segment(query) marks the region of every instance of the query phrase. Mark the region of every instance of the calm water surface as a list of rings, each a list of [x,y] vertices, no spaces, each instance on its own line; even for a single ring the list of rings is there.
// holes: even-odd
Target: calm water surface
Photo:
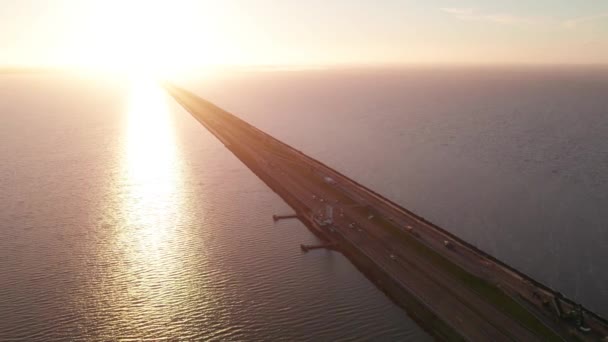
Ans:
[[[271,214],[289,212],[287,206],[180,107],[150,83],[128,83],[79,77],[0,75],[0,299],[0,339],[39,340],[145,338],[296,340],[422,340],[430,338],[339,254],[328,252],[301,254],[297,245],[316,241],[299,222],[289,221],[273,224]],[[608,314],[608,97],[608,74],[605,70],[527,69],[253,72],[230,73],[181,82],[185,86],[301,150],[321,160],[604,315]]]
[[[73,77],[41,75],[12,75],[0,77],[0,301],[0,340],[46,341],[55,340],[176,339],[207,340],[425,340],[430,338],[339,254],[328,252],[301,254],[299,243],[315,243],[315,238],[299,222],[289,221],[273,224],[272,214],[289,212],[287,206],[194,120],[154,85],[146,82],[130,84]]]

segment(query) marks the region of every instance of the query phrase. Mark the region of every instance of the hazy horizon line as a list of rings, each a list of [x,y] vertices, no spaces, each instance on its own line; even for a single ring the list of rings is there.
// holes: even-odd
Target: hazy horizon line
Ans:
[[[608,68],[608,63],[546,63],[524,62],[510,62],[498,63],[494,62],[482,63],[465,63],[461,62],[451,63],[409,62],[405,63],[365,63],[301,64],[213,64],[180,68],[177,74],[201,71],[281,71],[344,70],[364,69],[375,70],[389,70],[415,68],[498,68],[593,68]],[[0,66],[0,73],[23,73],[46,72],[79,72],[109,74],[117,73],[118,74],[129,73],[129,68],[96,67],[92,66],[45,65],[22,65],[6,64]]]

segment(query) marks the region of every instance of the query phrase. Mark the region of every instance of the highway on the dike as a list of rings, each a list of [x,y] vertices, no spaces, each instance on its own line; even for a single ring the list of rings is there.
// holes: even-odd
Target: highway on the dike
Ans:
[[[427,330],[440,340],[498,341],[519,341],[608,340],[608,324],[606,320],[438,227],[336,171],[281,142],[242,120],[194,94],[165,82],[164,87],[174,98],[292,208],[300,220],[329,246],[342,253]]]

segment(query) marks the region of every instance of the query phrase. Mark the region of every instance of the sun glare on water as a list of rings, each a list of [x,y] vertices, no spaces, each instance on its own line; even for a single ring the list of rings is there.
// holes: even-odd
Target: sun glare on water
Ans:
[[[119,260],[112,269],[111,279],[129,279],[114,286],[110,296],[102,298],[99,302],[110,301],[122,308],[108,327],[114,333],[131,329],[133,322],[145,322],[153,326],[159,322],[169,322],[183,306],[176,305],[182,296],[190,291],[182,280],[184,253],[180,247],[185,236],[180,229],[184,223],[183,210],[185,204],[181,167],[182,163],[174,121],[168,96],[157,83],[148,79],[139,79],[132,82],[129,100],[124,109],[124,128],[122,136],[122,143],[120,183],[116,188],[119,207],[120,227],[113,236],[111,252]]]
[[[125,142],[124,167],[128,192],[124,202],[124,208],[129,217],[128,222],[139,229],[140,240],[145,246],[143,250],[154,251],[156,246],[163,243],[165,235],[172,229],[174,219],[179,216],[180,204],[180,189],[179,154],[177,150],[170,111],[168,105],[167,96],[159,86],[154,82],[143,79],[133,83],[130,103],[127,114]]]

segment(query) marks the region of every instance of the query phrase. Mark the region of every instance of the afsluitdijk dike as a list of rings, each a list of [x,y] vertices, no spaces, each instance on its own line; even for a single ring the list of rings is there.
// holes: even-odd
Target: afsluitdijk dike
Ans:
[[[608,340],[608,321],[451,234],[318,161],[285,144],[235,116],[185,90],[166,83],[164,88],[195,118],[214,135],[238,158],[293,209],[299,220],[325,242],[319,246],[302,246],[304,250],[321,247],[332,248],[342,253],[393,300],[401,306],[428,331],[440,340],[513,341]]]

